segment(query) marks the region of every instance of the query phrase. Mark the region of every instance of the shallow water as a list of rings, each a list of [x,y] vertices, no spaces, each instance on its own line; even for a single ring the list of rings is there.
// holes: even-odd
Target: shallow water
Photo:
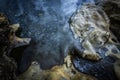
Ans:
[[[0,11],[5,13],[7,15],[10,20],[11,24],[14,23],[20,23],[21,27],[21,32],[20,36],[23,37],[28,37],[32,38],[31,44],[20,53],[21,55],[22,53],[22,57],[19,64],[18,64],[20,72],[21,72],[25,71],[33,60],[37,60],[39,62],[42,69],[47,69],[57,64],[62,64],[63,62],[64,57],[68,54],[69,51],[75,48],[76,48],[81,51],[83,50],[80,44],[79,45],[79,40],[75,40],[71,31],[69,27],[69,22],[68,24],[69,19],[71,16],[76,10],[79,7],[85,2],[95,3],[94,2],[94,0],[4,0],[0,0]],[[114,62],[108,61],[106,60],[108,59],[103,59],[101,62],[97,63],[92,62],[81,59],[80,60],[76,59],[74,61],[75,67],[78,66],[77,69],[82,72],[83,71],[84,73],[91,74],[100,78],[100,76],[104,77],[105,76],[103,75],[108,73],[104,73],[104,70],[101,71],[101,68],[104,67],[104,64],[108,64],[105,66],[112,66],[112,63]],[[91,68],[96,68],[95,71],[97,73],[90,73],[93,72],[88,70],[95,70]],[[105,72],[113,72],[108,70]],[[18,51],[14,53],[19,53],[19,51]],[[106,75],[109,77],[112,73],[110,75]],[[110,78],[114,78],[114,76]],[[82,61],[79,63],[77,62]],[[98,66],[100,67],[95,67]]]
[[[32,60],[37,60],[40,64],[41,68],[46,69],[50,68],[51,67],[56,64],[62,64],[63,62],[63,58],[66,56],[70,49],[74,48],[72,47],[76,47],[80,50],[81,50],[80,43],[79,45],[78,40],[75,40],[69,28],[69,26],[68,22],[70,17],[76,10],[79,5],[82,5],[83,2],[93,2],[93,0],[4,0],[0,0],[0,11],[5,13],[8,17],[11,23],[19,23],[21,26],[21,32],[20,36],[23,37],[28,37],[32,38],[31,44],[20,54],[22,54],[22,58],[19,64],[20,68],[19,68],[21,73],[22,72],[28,67]],[[15,52],[18,53],[20,52]]]

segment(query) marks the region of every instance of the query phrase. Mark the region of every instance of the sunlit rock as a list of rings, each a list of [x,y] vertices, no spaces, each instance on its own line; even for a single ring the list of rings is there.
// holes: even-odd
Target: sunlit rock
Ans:
[[[109,28],[110,22],[109,24],[109,19],[103,10],[97,7],[93,4],[84,4],[83,6],[74,13],[70,20],[70,27],[73,33],[75,39],[80,39],[80,43],[81,43],[84,49],[84,53],[83,51],[82,57],[93,60],[97,60],[101,59],[101,58],[100,54],[103,54],[101,49],[105,47],[107,49],[108,49],[104,54],[106,57],[109,54],[116,53],[120,52],[119,51],[115,45],[115,44],[119,44],[111,40],[114,39],[114,36],[110,33]],[[114,48],[115,52],[112,51]]]
[[[91,76],[78,72],[74,67],[71,61],[71,57],[69,54],[64,60],[64,64],[59,66],[55,66],[49,70],[42,70],[39,65],[38,62],[34,61],[32,62],[30,66],[27,70],[27,71],[22,74],[18,77],[18,80],[97,80],[97,79]]]

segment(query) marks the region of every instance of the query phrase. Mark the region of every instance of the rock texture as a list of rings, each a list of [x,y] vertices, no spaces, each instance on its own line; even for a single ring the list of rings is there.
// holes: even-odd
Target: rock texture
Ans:
[[[120,40],[120,36],[119,38],[120,34],[120,26],[119,28],[120,24],[120,0],[94,0],[96,1],[96,5],[100,7],[105,11],[108,16],[110,20],[111,25],[110,23],[110,29],[117,38],[119,42]]]
[[[38,62],[34,61],[33,61],[27,71],[20,75],[17,80],[97,80],[97,79],[91,76],[78,72],[74,67],[71,61],[71,58],[69,54],[64,60],[64,64],[59,66],[55,66],[49,70],[42,70],[39,65]]]
[[[97,79],[91,76],[97,77],[100,80],[117,80],[115,75],[119,78],[119,61],[118,59],[117,63],[115,59],[108,56],[110,54],[120,53],[118,47],[118,42],[114,36],[115,35],[119,41],[120,41],[119,34],[120,36],[119,21],[119,1],[115,0],[114,1],[106,0],[99,0],[96,4],[100,6],[104,9],[104,11],[99,8],[98,8],[93,4],[85,4],[72,15],[70,22],[70,26],[72,33],[73,31],[74,38],[72,38],[72,35],[68,28],[68,24],[66,24],[68,19],[64,18],[70,16],[75,9],[76,9],[77,5],[76,4],[78,0],[72,1],[71,2],[66,0],[62,2],[65,2],[61,8],[61,4],[57,3],[57,5],[50,5],[55,1],[51,0],[53,1],[46,0],[46,1],[41,0],[41,3],[39,0],[33,1],[34,0],[25,1],[15,0],[17,1],[12,0],[12,1],[7,0],[8,6],[4,8],[4,10],[0,9],[3,11],[6,10],[7,13],[13,22],[17,20],[19,23],[19,21],[25,25],[27,25],[30,27],[23,27],[23,36],[25,35],[29,36],[33,38],[35,42],[35,45],[34,43],[24,52],[26,53],[22,60],[21,64],[23,64],[21,72],[25,70],[26,64],[32,62],[30,61],[35,60],[37,61],[33,61],[27,70],[16,79],[21,80],[95,80]],[[19,27],[19,24],[16,24],[10,25],[8,19],[2,14],[0,14],[0,50],[0,79],[3,80],[15,80],[16,78],[15,72],[17,67],[15,62],[11,57],[10,59],[9,54],[12,48],[29,44],[30,40],[29,38],[22,38],[16,37],[15,33]],[[79,44],[81,44],[84,49],[84,51],[80,53],[80,52],[77,53],[77,57],[73,57],[73,63],[71,62],[71,58],[72,57],[68,56],[64,60],[64,64],[59,66],[55,66],[51,68],[53,69],[47,70],[42,70],[41,67],[45,69],[54,64],[59,64],[63,62],[62,58],[69,52],[69,47],[76,47],[80,45],[75,46],[71,46],[77,44],[77,39],[79,39]],[[99,60],[101,61],[96,62],[90,61],[91,60]],[[110,30],[114,33],[114,35],[112,34],[111,34]],[[16,15],[12,18],[11,15]],[[11,5],[14,3],[15,1],[15,5]],[[114,70],[116,73],[116,75],[114,74]],[[88,74],[92,75],[92,76],[87,75],[86,74]],[[14,7],[17,5],[18,8]],[[74,5],[70,5],[74,3]],[[91,59],[89,60],[85,60],[87,59]],[[39,65],[39,63],[41,64],[43,65]],[[83,58],[79,57],[82,56]],[[79,70],[80,72],[76,71]],[[67,11],[70,10],[72,11]],[[47,57],[48,59],[45,58]],[[73,65],[74,62],[74,67]],[[82,72],[84,73],[79,73]]]
[[[99,7],[93,4],[85,4],[79,8],[73,15],[70,20],[70,27],[73,33],[75,39],[79,39],[80,41],[80,43],[84,49],[82,56],[80,52],[76,53],[74,51],[76,57],[74,58],[73,62],[76,68],[77,69],[81,72],[94,76],[99,80],[115,80],[117,79],[115,74],[114,72],[113,65],[116,60],[115,59],[108,56],[108,55],[113,54],[118,54],[120,53],[119,46],[118,48],[119,43],[116,38],[111,32],[109,29],[110,27],[110,20],[106,13]],[[100,61],[95,62],[89,60],[99,60]],[[86,59],[90,59],[88,60]]]
[[[14,48],[19,46],[28,45],[30,41],[30,39],[28,38],[23,39],[16,36],[15,37],[15,32],[16,32],[19,26],[18,24],[10,25],[8,20],[6,16],[4,14],[0,13],[0,80],[15,80],[16,78],[16,71],[17,67],[16,63],[13,59],[9,57],[10,51]]]
[[[114,70],[116,75],[118,79],[119,80],[120,80],[120,54],[111,54],[110,56],[117,59],[114,64]]]
[[[97,60],[101,59],[101,57],[106,56],[109,54],[115,53],[119,53],[119,51],[117,47],[116,48],[116,44],[119,44],[113,40],[116,40],[112,34],[110,32],[109,28],[110,22],[109,24],[109,19],[104,11],[100,8],[99,8],[93,4],[84,4],[83,6],[74,13],[70,20],[70,27],[74,35],[75,40],[76,39],[78,38],[80,39],[80,43],[84,49],[82,56],[83,57],[88,58],[86,59]],[[106,48],[107,50],[104,54],[102,52],[104,50],[101,48]],[[104,55],[101,56],[100,56],[102,53]]]
[[[114,67],[115,73],[118,79],[119,80],[120,80],[120,59],[118,60],[114,63]]]

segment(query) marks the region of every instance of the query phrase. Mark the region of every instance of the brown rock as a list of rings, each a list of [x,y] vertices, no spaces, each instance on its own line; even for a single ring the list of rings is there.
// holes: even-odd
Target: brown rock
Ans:
[[[71,61],[71,60],[70,56],[68,56],[63,60],[65,61],[63,65],[57,66],[55,66],[49,70],[41,70],[40,66],[39,65],[36,61],[32,62],[32,63],[26,72],[25,72],[18,77],[18,80],[97,80],[97,79],[91,76],[78,72],[74,67]]]

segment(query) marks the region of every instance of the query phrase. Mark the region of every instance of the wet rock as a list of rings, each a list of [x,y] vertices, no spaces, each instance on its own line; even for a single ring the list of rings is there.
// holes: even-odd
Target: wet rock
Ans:
[[[10,41],[13,48],[14,48],[27,45],[30,43],[31,39],[32,38],[20,38],[16,36],[15,35],[16,30],[17,31],[20,26],[19,24],[15,24],[8,26],[12,29],[11,30],[12,35],[10,37]]]
[[[69,26],[68,21],[70,17],[78,7],[80,5],[85,2],[87,3],[88,2],[94,3],[94,0],[28,0],[7,0],[3,1],[0,1],[0,11],[4,12],[9,18],[12,23],[20,23],[22,32],[20,36],[25,37],[31,37],[32,39],[31,43],[27,48],[20,52],[21,51],[16,51],[16,53],[21,54],[22,52],[22,59],[17,59],[19,63],[18,65],[20,66],[19,68],[20,72],[24,72],[29,66],[32,60],[37,60],[40,65],[42,69],[46,69],[50,68],[55,65],[64,63],[63,62],[63,59],[67,54],[72,47],[79,49],[81,52],[81,48],[79,42],[74,39],[70,29],[69,30]],[[46,58],[47,56],[47,60]]]
[[[17,67],[16,63],[17,64],[14,59],[9,57],[10,53],[10,51],[14,48],[19,46],[23,46],[23,42],[23,40],[25,44],[24,45],[28,45],[29,41],[30,43],[30,38],[28,41],[28,37],[26,41],[26,39],[18,38],[19,37],[15,36],[15,32],[16,32],[19,26],[18,24],[10,25],[8,20],[6,16],[4,14],[0,13],[0,79],[3,80],[15,80],[16,78],[16,73]],[[18,43],[21,45],[16,44]]]
[[[18,80],[97,80],[97,79],[91,76],[78,72],[74,67],[71,61],[71,58],[69,54],[64,60],[64,64],[59,66],[55,66],[48,70],[42,70],[39,65],[38,62],[34,61],[32,62],[30,66],[27,70],[28,71],[26,71],[18,77]]]
[[[76,39],[79,38],[83,48],[84,48],[84,53],[83,51],[82,57],[84,57],[88,59],[94,60],[98,60],[102,58],[104,57],[102,56],[107,56],[109,54],[115,53],[119,53],[119,51],[117,47],[117,46],[114,45],[119,43],[113,41],[112,39],[114,39],[115,40],[113,36],[110,32],[109,28],[110,22],[109,24],[109,19],[106,14],[102,9],[98,7],[93,4],[84,4],[83,6],[74,13],[70,20],[70,27],[74,35],[75,40]],[[108,50],[104,53],[102,53],[103,49],[101,48],[105,48]],[[111,51],[114,49],[116,51]]]
[[[101,60],[97,62],[95,62],[88,60],[80,58],[76,56],[73,61],[74,61],[74,65],[78,71],[82,72],[83,73],[91,75],[95,77],[99,80],[117,80],[117,77],[114,71],[114,66],[113,66],[116,60],[117,59],[111,58],[113,57],[108,56]]]
[[[114,70],[116,75],[118,79],[119,80],[120,80],[120,54],[111,54],[110,56],[117,59],[114,64]]]
[[[115,73],[118,79],[119,80],[120,80],[120,71],[119,73],[120,69],[120,59],[118,60],[114,63],[114,67]]]
[[[76,54],[76,57],[74,57],[73,61],[75,68],[81,72],[94,76],[99,80],[117,80],[116,75],[115,76],[113,65],[115,61],[115,59],[108,56],[110,54],[119,54],[120,52],[119,47],[118,49],[117,45],[120,45],[117,41],[113,34],[111,33],[109,29],[110,25],[109,19],[105,12],[99,7],[93,4],[84,4],[83,6],[74,13],[70,20],[70,27],[74,35],[74,38],[77,39],[77,38],[80,39],[80,43],[81,43],[83,48],[84,48],[83,54],[77,53],[77,55],[74,51],[74,54]],[[96,60],[98,62],[90,61],[92,60]],[[115,39],[116,41],[116,42],[114,41]],[[82,58],[80,56],[81,54]]]
[[[116,61],[114,65],[114,67],[115,73],[118,79],[119,80],[120,80],[120,71],[119,73],[120,69],[120,59]]]
[[[119,38],[120,34],[120,26],[119,28],[120,24],[120,17],[119,19],[120,15],[120,0],[95,0],[97,5],[98,6],[102,8],[106,13],[108,16],[110,20],[110,29],[112,32],[117,38],[120,43],[120,36]]]
[[[12,29],[10,29],[8,20],[5,15],[0,13],[0,79],[3,80],[15,80],[16,76],[15,75],[16,67],[17,69],[15,61],[7,56],[10,49],[10,38],[9,40],[10,34],[10,30]]]
[[[10,30],[8,21],[6,17],[2,14],[0,14],[0,48],[1,46],[0,53],[1,51],[0,55],[2,56],[4,51],[5,51],[10,44],[9,37]]]
[[[16,74],[17,66],[15,61],[13,61],[15,60],[5,55],[4,54],[1,58],[0,56],[0,79],[3,80],[16,80]]]

